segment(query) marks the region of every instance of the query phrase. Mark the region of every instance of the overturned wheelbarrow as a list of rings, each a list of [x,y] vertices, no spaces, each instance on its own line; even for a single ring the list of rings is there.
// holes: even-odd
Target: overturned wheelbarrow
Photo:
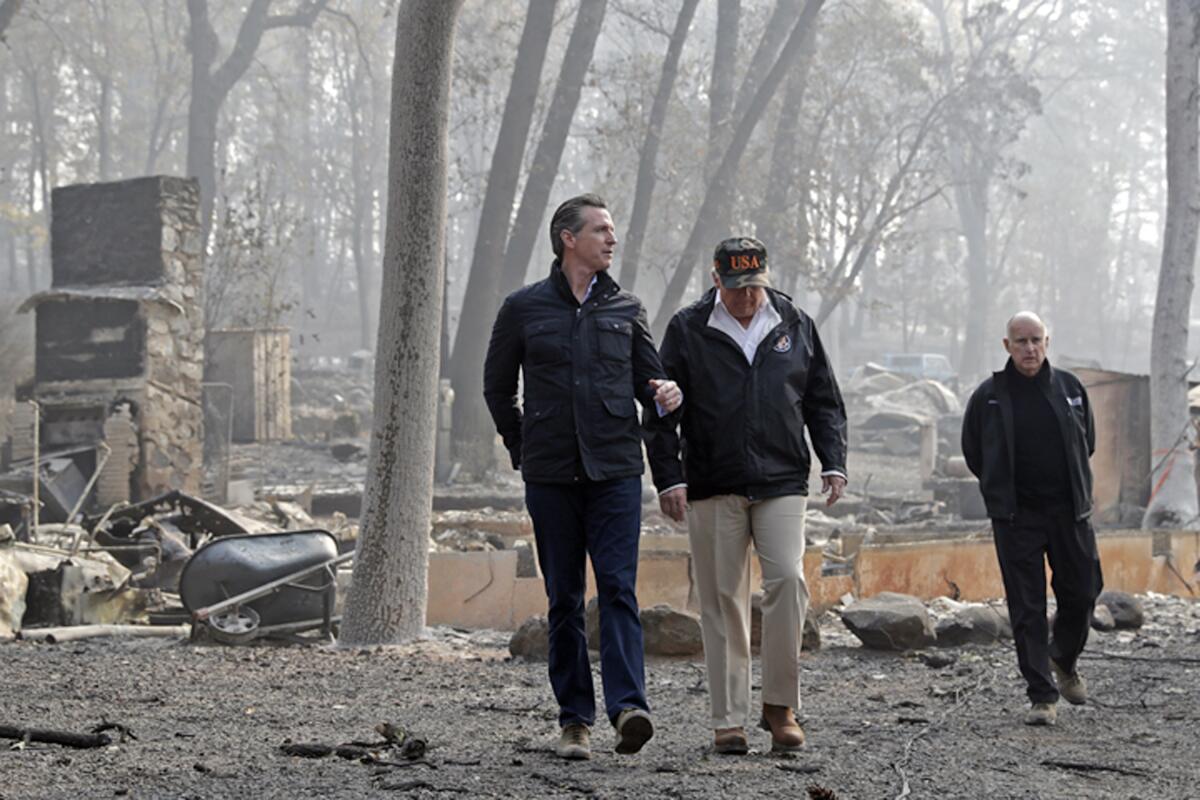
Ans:
[[[213,639],[230,644],[243,644],[261,637],[281,637],[319,629],[323,637],[330,638],[337,619],[333,614],[337,591],[336,568],[354,558],[353,552],[338,556],[337,541],[328,531],[313,530],[266,534],[222,537],[205,545],[190,558],[180,575],[180,594],[183,605],[191,613],[194,635],[202,626]]]

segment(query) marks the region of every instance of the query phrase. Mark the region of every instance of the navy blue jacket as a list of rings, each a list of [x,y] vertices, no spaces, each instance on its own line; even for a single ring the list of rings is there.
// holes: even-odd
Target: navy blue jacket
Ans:
[[[605,271],[599,274],[587,300],[580,306],[556,260],[549,276],[506,297],[494,325],[484,366],[484,393],[491,415],[516,467],[528,482],[569,483],[585,479],[597,481],[640,475],[645,469],[635,400],[653,409],[654,390],[648,381],[666,377],[649,331],[645,309],[635,296],[622,290]],[[523,405],[517,403],[518,371],[524,376]]]

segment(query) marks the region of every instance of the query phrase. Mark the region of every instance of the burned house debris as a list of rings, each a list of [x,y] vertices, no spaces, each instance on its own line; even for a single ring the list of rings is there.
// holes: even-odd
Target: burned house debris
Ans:
[[[33,382],[18,388],[16,412],[10,421],[9,461],[0,472],[0,522],[11,534],[0,549],[0,636],[85,624],[191,622],[219,641],[241,644],[268,635],[312,631],[328,638],[345,598],[366,469],[372,391],[369,353],[341,359],[296,354],[285,329],[224,329],[202,333],[203,285],[193,182],[159,176],[113,184],[67,187],[54,193],[54,284],[23,305],[36,316],[36,358]],[[845,381],[855,482],[852,494],[833,508],[809,507],[806,570],[818,614],[888,591],[966,605],[952,622],[938,621],[938,639],[997,637],[987,609],[970,605],[1003,595],[984,527],[979,491],[959,455],[962,402],[955,389],[930,377],[867,363]],[[428,621],[472,628],[516,629],[545,610],[545,597],[519,481],[500,472],[487,485],[457,484],[450,455],[440,451],[430,548]],[[1101,523],[1129,527],[1149,497],[1145,378],[1082,369],[1097,410],[1096,497]],[[1186,592],[1197,543],[1185,533],[1154,538],[1113,530],[1101,543],[1117,589]],[[653,494],[646,495],[638,592],[647,609],[659,604],[683,614],[696,610],[686,537],[658,512]],[[446,391],[439,412],[439,430],[449,430],[453,393]]]
[[[161,176],[114,183],[70,186],[54,189],[52,224],[52,287],[26,300],[21,309],[36,314],[35,376],[31,385],[17,388],[19,414],[13,424],[12,467],[25,468],[31,485],[33,458],[39,457],[39,482],[88,480],[100,459],[77,455],[105,441],[110,451],[97,480],[101,501],[139,500],[173,488],[191,492],[199,491],[203,421],[200,390],[203,374],[202,317],[203,269],[198,218],[198,190],[194,181]]]

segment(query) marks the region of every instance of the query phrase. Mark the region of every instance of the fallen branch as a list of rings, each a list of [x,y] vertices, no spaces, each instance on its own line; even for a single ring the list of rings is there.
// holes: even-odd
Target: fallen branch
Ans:
[[[820,771],[821,767],[814,764],[803,764],[781,763],[776,765],[777,769],[788,772],[792,772],[804,774],[814,774]]]
[[[1099,764],[1048,759],[1041,761],[1041,765],[1082,772],[1111,772],[1130,777],[1145,777],[1149,774],[1145,771]]]
[[[911,758],[913,747],[917,741],[932,731],[934,727],[943,723],[953,713],[959,710],[966,702],[970,694],[977,692],[982,688],[988,676],[982,676],[974,686],[961,690],[956,689],[954,693],[954,703],[942,713],[936,721],[926,723],[923,728],[907,740],[904,747],[902,760],[892,763],[893,768],[901,780],[901,790],[893,800],[901,800],[910,796],[912,792],[905,767],[906,768]],[[919,718],[912,718],[914,721]]]
[[[106,637],[143,637],[186,638],[190,635],[191,625],[157,626],[151,625],[97,624],[75,626],[26,629],[19,632],[22,640],[40,641],[52,644]]]
[[[88,734],[63,731],[17,727],[6,725],[0,725],[0,738],[29,742],[36,742],[56,744],[82,749],[87,749],[108,746],[111,742],[111,738],[103,733],[96,733]]]

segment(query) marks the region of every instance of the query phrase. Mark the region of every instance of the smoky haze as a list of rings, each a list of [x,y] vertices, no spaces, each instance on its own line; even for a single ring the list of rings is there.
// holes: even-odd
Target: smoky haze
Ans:
[[[1165,200],[1163,98],[1165,20],[1161,2],[1120,1],[963,4],[932,0],[744,0],[740,3],[468,0],[457,25],[451,113],[445,372],[474,372],[500,296],[549,269],[548,210],[569,195],[591,190],[608,199],[621,240],[613,273],[642,297],[652,320],[661,320],[706,288],[710,248],[725,235],[742,232],[764,238],[777,284],[817,319],[840,372],[894,353],[940,353],[966,379],[1000,366],[1002,323],[1016,308],[1036,308],[1052,327],[1052,359],[1146,373]],[[0,281],[3,378],[16,383],[30,372],[31,322],[12,313],[17,302],[49,285],[49,193],[57,186],[158,174],[212,173],[205,318],[208,327],[287,325],[298,363],[375,349],[387,167],[388,108],[395,2],[379,0],[266,3],[279,22],[258,30],[249,60],[237,65],[232,43],[255,28],[242,4],[140,0],[6,2],[0,62]],[[494,190],[490,248],[477,258],[481,210]],[[525,99],[511,121],[506,157],[493,159],[510,99]],[[466,300],[472,269],[496,272],[473,303]],[[209,65],[209,83],[196,82],[197,59]]]

